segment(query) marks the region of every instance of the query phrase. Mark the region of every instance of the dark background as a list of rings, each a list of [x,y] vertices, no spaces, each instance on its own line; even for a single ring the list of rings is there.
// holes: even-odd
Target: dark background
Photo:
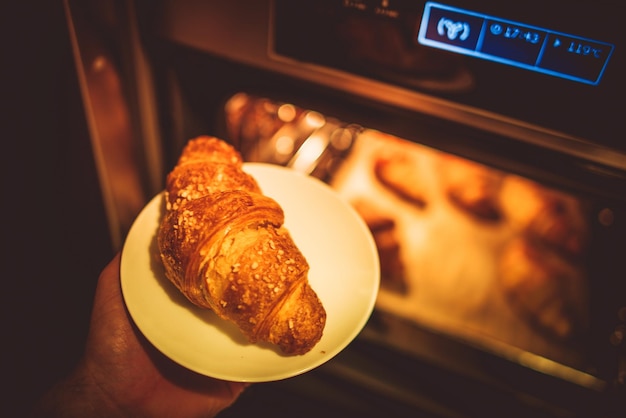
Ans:
[[[101,202],[70,44],[61,0],[32,1],[4,2],[0,8],[1,52],[0,59],[2,118],[2,187],[1,191],[2,249],[2,363],[3,397],[0,416],[13,417],[24,415],[43,391],[71,369],[80,355],[86,335],[94,289],[100,271],[113,255]]]

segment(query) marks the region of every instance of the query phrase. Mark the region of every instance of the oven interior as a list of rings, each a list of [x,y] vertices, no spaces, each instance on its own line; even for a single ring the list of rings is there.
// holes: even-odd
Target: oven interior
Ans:
[[[378,245],[383,277],[376,308],[364,330],[348,348],[322,367],[293,379],[252,386],[224,416],[236,416],[262,409],[277,416],[315,416],[335,410],[346,416],[566,416],[610,416],[624,399],[626,302],[626,151],[617,108],[605,105],[625,91],[619,74],[625,60],[617,46],[598,86],[513,67],[403,43],[397,34],[418,30],[424,2],[321,1],[305,3],[239,0],[220,6],[193,1],[137,1],[107,9],[108,45],[116,51],[135,128],[145,142],[156,141],[162,152],[158,179],[173,165],[185,141],[202,133],[222,137],[237,146],[246,160],[284,165],[322,179],[353,204],[366,221]],[[505,12],[493,2],[454,2],[444,5],[531,22],[539,28],[557,24],[563,2],[550,2],[542,14],[534,3]],[[604,27],[584,36],[616,43]],[[74,12],[99,21],[90,10],[74,5]],[[555,29],[567,33],[581,30],[570,22]],[[494,73],[502,79],[480,90]],[[149,95],[135,86],[150,81]],[[544,113],[550,107],[563,106],[563,111]],[[542,89],[560,86],[542,98]],[[158,117],[146,117],[146,107]],[[525,90],[534,90],[531,103]]]

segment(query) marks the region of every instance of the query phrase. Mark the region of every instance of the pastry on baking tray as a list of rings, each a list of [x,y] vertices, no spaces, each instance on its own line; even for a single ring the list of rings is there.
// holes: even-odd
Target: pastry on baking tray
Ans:
[[[554,189],[549,189],[530,180],[514,175],[508,175],[503,179],[499,200],[504,215],[513,228],[524,233],[529,234],[560,250],[571,255],[580,255],[585,250],[589,234],[589,226],[586,211],[583,202],[575,197]]]
[[[558,253],[546,247],[540,242],[523,236],[513,239],[504,249],[499,267],[499,282],[504,294],[514,310],[525,318],[544,334],[563,339],[572,337],[584,330],[588,322],[586,292],[586,276],[581,265],[563,257]]]
[[[502,177],[502,173],[478,163],[448,154],[441,154],[438,163],[441,186],[446,196],[453,204],[464,212],[480,220],[494,221],[501,218],[498,199],[498,194]]]
[[[326,323],[326,312],[319,298],[308,282],[309,265],[284,226],[284,213],[277,202],[263,194],[255,180],[242,170],[242,158],[236,150],[224,141],[213,137],[204,136],[190,140],[184,149],[175,168],[166,177],[166,209],[157,234],[159,250],[167,278],[195,305],[213,310],[219,317],[234,323],[251,342],[265,341],[278,345],[285,354],[300,355],[310,351],[321,338]]]
[[[381,285],[389,290],[400,293],[406,293],[408,289],[408,284],[405,275],[404,266],[401,256],[401,248],[396,229],[396,223],[392,217],[386,216],[365,200],[358,200],[351,203],[366,223],[371,232],[375,242],[379,256],[381,272]]]
[[[414,159],[410,158],[404,153],[397,153],[381,158],[377,158],[374,162],[374,173],[378,181],[390,191],[402,199],[420,208],[426,207],[426,200],[423,195],[423,188],[419,186],[423,184],[423,179],[420,178],[420,171]]]

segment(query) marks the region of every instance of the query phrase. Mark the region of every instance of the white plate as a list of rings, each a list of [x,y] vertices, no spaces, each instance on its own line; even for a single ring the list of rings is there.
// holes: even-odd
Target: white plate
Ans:
[[[322,339],[310,352],[299,356],[286,356],[276,347],[270,344],[250,344],[234,325],[219,318],[210,311],[195,307],[165,278],[156,243],[156,233],[163,209],[163,192],[153,198],[138,216],[130,230],[123,248],[121,262],[121,283],[123,295],[131,316],[140,330],[154,346],[174,361],[196,372],[222,380],[256,382],[280,380],[306,372],[325,363],[345,348],[361,331],[373,310],[379,287],[380,275],[378,255],[371,233],[356,212],[326,184],[316,179],[276,165],[253,163],[245,163],[244,169],[256,178],[264,193],[279,202],[285,213],[285,226],[289,229],[294,240],[310,264],[309,281],[321,300],[327,312],[327,321]]]

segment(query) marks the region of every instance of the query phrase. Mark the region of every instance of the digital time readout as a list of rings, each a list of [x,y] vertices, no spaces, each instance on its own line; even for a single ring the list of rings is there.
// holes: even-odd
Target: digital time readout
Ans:
[[[531,70],[588,84],[598,85],[614,48],[612,44],[571,35],[493,17],[432,2],[427,1],[418,36],[418,42],[424,45]]]
[[[520,39],[533,44],[538,44],[542,39],[542,33],[531,30],[528,30],[522,27],[505,24],[498,22],[489,23],[489,32],[496,36],[501,35],[505,38],[510,39]]]

